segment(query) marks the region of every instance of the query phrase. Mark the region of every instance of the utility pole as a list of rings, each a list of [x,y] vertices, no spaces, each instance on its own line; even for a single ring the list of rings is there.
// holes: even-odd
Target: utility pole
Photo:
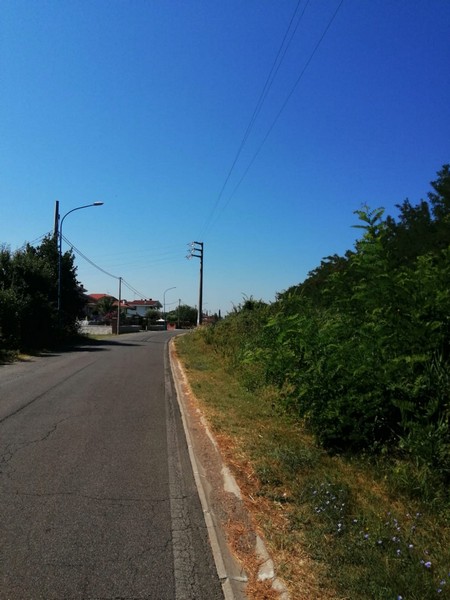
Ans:
[[[55,202],[55,208],[54,227],[54,238],[57,242],[58,241],[59,227],[59,202],[57,199]]]
[[[118,277],[119,281],[118,296],[119,296],[118,301],[117,320],[117,335],[120,335],[120,315],[121,297],[121,293],[122,277]]]
[[[199,296],[199,301],[197,322],[198,326],[202,324],[203,288],[203,266],[204,246],[204,242],[197,242],[195,241],[188,245],[190,249],[187,258],[190,259],[193,257],[200,258],[200,273]]]

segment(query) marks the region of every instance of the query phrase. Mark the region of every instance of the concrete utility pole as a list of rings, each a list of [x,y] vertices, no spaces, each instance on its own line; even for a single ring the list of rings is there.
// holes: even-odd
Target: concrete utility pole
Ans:
[[[193,257],[196,257],[200,259],[200,273],[199,296],[199,302],[197,322],[198,326],[202,324],[203,300],[203,266],[204,246],[204,242],[198,242],[194,241],[189,245],[190,247],[189,255],[186,257],[189,259]]]
[[[121,291],[122,277],[119,277],[119,288],[118,297],[119,295],[118,301],[117,320],[117,335],[121,334],[120,333],[120,315],[121,295]]]
[[[59,223],[59,202],[57,199],[55,202],[55,208],[54,227],[54,239],[58,241]]]

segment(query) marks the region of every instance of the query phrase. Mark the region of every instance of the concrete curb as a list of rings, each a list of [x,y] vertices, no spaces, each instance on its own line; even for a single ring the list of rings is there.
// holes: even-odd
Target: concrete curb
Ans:
[[[185,375],[178,361],[174,364],[173,353],[171,352],[174,342],[172,338],[169,343],[169,359],[179,407],[180,411],[194,477],[206,524],[209,539],[218,576],[221,583],[225,600],[245,600],[245,596],[241,594],[236,594],[231,581],[238,581],[244,579],[237,574],[230,574],[225,566],[224,553],[229,554],[227,549],[222,547],[220,543],[213,516],[207,497],[206,491],[204,486],[195,454],[190,431],[188,426],[184,398],[184,392],[182,386],[182,381],[186,381]],[[211,434],[208,430],[208,434],[217,449],[216,443]]]
[[[218,575],[221,582],[225,600],[245,600],[246,596],[242,588],[247,579],[239,569],[225,543],[220,543],[219,538],[220,524],[214,521],[214,513],[209,504],[207,491],[205,488],[197,461],[189,428],[185,404],[185,393],[183,389],[183,383],[189,390],[189,384],[182,366],[174,355],[174,338],[169,343],[169,360],[189,452],[190,459],[199,496],[204,514],[206,526]],[[262,562],[257,576],[260,581],[271,579],[272,588],[279,593],[280,600],[290,600],[289,594],[282,580],[277,578],[273,562],[261,537],[256,535],[255,552]],[[226,465],[222,463],[221,470],[224,490],[235,495],[238,499],[242,500],[241,491],[234,477]],[[205,419],[202,415],[200,419],[206,433],[217,453],[220,457],[220,451]]]

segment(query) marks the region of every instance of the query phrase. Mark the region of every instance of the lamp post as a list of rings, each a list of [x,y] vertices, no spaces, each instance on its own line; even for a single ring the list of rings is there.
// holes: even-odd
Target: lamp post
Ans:
[[[58,277],[57,300],[57,306],[60,323],[61,326],[61,296],[62,254],[62,233],[63,223],[66,217],[72,212],[86,208],[103,205],[103,202],[95,202],[90,204],[77,207],[67,212],[62,218],[59,224],[58,239]],[[59,221],[59,208],[57,217],[56,215],[56,220]]]
[[[166,314],[166,309],[165,296],[166,292],[176,288],[176,286],[172,287],[171,287],[165,290],[163,294],[163,304],[164,322],[164,327],[165,331],[167,329]]]

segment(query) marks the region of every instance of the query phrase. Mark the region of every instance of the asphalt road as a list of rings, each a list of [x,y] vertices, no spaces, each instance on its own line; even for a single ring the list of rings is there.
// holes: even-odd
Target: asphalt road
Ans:
[[[167,360],[167,341],[172,334],[167,332],[144,332],[115,338],[110,341],[0,367],[0,598],[13,600],[42,599],[87,599],[216,600],[224,598],[207,539],[205,524],[193,478]]]

